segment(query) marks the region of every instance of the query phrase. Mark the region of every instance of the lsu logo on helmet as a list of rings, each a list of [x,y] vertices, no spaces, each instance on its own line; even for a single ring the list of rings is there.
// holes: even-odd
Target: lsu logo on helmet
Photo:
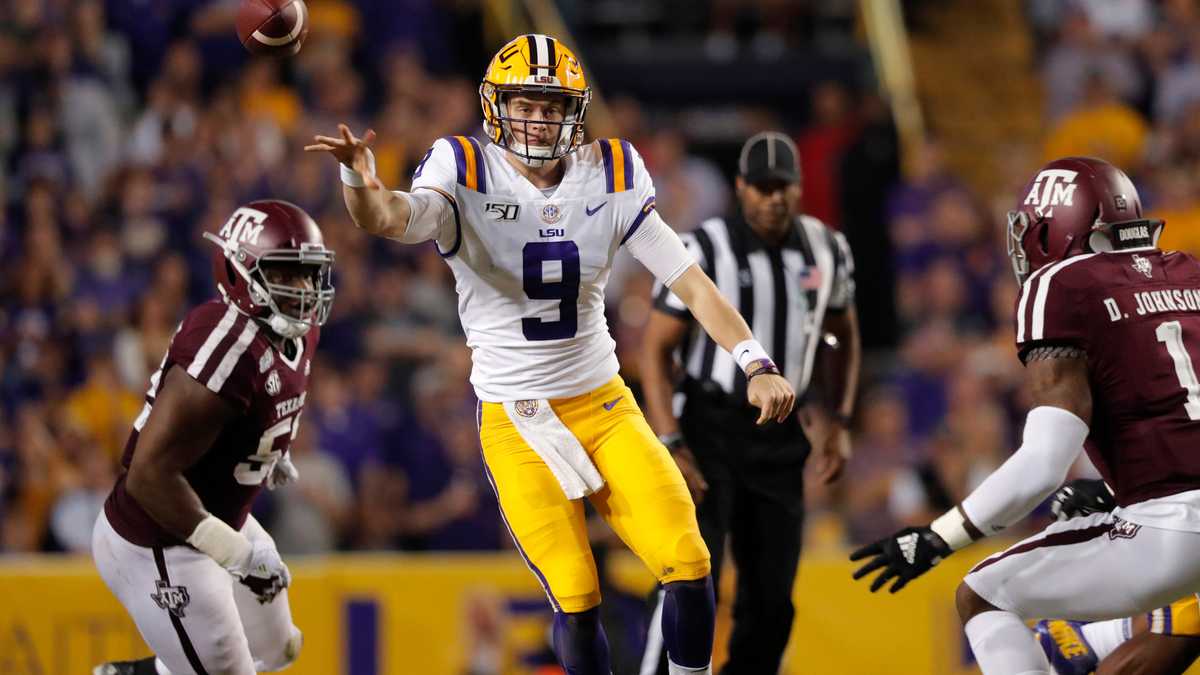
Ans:
[[[584,122],[591,95],[582,67],[573,52],[553,37],[540,34],[528,34],[516,37],[499,50],[491,61],[479,88],[485,131],[493,142],[529,162],[539,162],[561,158],[581,145],[584,138]],[[516,143],[512,133],[512,126],[526,121],[512,117],[508,109],[509,99],[515,94],[548,94],[564,96],[566,100],[563,121],[546,123],[560,126],[554,145],[547,149]]]

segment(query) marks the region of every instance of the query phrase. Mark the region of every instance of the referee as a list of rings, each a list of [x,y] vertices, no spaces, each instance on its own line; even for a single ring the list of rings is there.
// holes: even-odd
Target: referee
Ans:
[[[728,661],[721,675],[776,674],[790,633],[794,612],[791,595],[800,555],[803,518],[803,467],[812,447],[796,413],[783,424],[756,425],[756,411],[746,403],[746,381],[732,356],[706,336],[677,297],[661,286],[655,288],[655,306],[643,339],[642,382],[649,421],[676,460],[696,502],[700,529],[712,556],[713,578],[717,588],[727,539],[738,574]],[[837,349],[820,349],[829,432],[818,451],[818,473],[827,484],[838,477],[850,447],[846,424],[851,414],[861,351],[854,302],[853,262],[845,238],[815,218],[797,212],[801,193],[799,155],[793,142],[782,133],[766,132],[751,137],[742,148],[736,181],[740,217],[709,220],[682,238],[706,273],[743,316],[800,398],[804,396],[818,363],[818,344],[823,338]],[[658,620],[651,621],[642,675],[667,674]],[[676,358],[684,377],[676,386]]]

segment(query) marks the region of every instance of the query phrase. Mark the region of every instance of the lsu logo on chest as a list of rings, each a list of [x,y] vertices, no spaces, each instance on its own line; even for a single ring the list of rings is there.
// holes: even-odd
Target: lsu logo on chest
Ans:
[[[1033,206],[1035,212],[1038,216],[1048,218],[1053,217],[1053,210],[1055,206],[1073,206],[1073,196],[1077,187],[1074,180],[1078,172],[1069,170],[1055,169],[1048,169],[1040,172],[1035,179],[1023,203],[1027,206]]]
[[[228,242],[247,243],[251,245],[256,245],[264,227],[263,223],[268,216],[265,212],[247,207],[239,207],[231,216],[219,232],[219,236]]]

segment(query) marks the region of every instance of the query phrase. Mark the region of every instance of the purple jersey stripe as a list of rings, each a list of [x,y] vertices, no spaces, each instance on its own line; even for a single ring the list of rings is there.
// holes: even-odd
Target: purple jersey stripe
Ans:
[[[512,529],[502,506],[496,482],[487,463],[486,456],[483,456],[483,462],[486,476],[495,494],[502,519],[519,553],[529,568],[535,575],[545,591],[554,611],[558,612],[562,611],[561,606],[553,594],[549,584],[542,572],[531,560],[525,552],[519,540]],[[482,427],[482,408],[480,407],[479,420],[480,431]]]
[[[634,220],[619,244],[624,245],[634,234],[649,214],[651,212],[655,210],[656,204],[654,194],[645,201],[641,210]]]
[[[624,179],[624,190],[633,190],[633,168],[632,159],[633,149],[631,145],[628,141],[621,139],[620,144],[622,148],[623,161],[624,169],[623,173]]]
[[[444,258],[448,258],[454,256],[458,251],[461,245],[462,239],[462,231],[459,211],[456,204],[455,200],[439,189],[434,190],[443,197],[451,206],[454,217],[456,229],[455,242],[449,251],[443,252],[435,239],[434,245],[439,255]],[[457,143],[452,144],[458,147]],[[433,189],[435,188],[424,188],[427,189]]]
[[[605,169],[606,185],[606,193],[614,193],[614,169],[611,145],[605,140],[601,140],[597,142],[600,149]]]
[[[486,166],[482,149],[478,141],[473,137],[467,137],[475,152],[475,158],[477,191],[483,194],[487,194],[486,173]]]
[[[466,187],[466,159],[464,150],[455,138],[451,137],[445,137],[444,140],[446,140],[454,152],[457,170],[457,183]]]

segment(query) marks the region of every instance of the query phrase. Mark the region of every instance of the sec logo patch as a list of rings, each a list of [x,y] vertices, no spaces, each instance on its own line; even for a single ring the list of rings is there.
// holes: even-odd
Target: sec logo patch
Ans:
[[[548,224],[556,224],[561,218],[561,208],[554,204],[546,204],[541,211],[541,219]]]
[[[266,390],[269,395],[274,396],[280,393],[282,387],[281,380],[277,370],[272,370],[266,381]]]

